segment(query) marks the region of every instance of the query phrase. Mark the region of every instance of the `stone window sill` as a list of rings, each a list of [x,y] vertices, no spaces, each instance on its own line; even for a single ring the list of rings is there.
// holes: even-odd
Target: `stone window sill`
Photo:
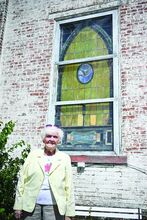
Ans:
[[[71,162],[74,163],[82,162],[86,163],[99,164],[108,164],[123,165],[127,164],[127,156],[111,156],[113,155],[108,156],[104,156],[102,155],[98,156],[94,156],[80,155],[70,155],[71,159]]]

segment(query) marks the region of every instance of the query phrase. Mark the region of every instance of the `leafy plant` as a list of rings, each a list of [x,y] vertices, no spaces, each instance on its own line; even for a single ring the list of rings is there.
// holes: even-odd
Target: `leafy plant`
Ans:
[[[10,220],[14,219],[13,210],[14,201],[15,197],[15,192],[17,181],[17,175],[22,165],[30,150],[30,145],[26,145],[24,141],[22,140],[21,140],[15,144],[11,145],[12,146],[7,146],[9,135],[11,135],[14,129],[15,125],[15,123],[11,121],[7,122],[0,131],[0,219],[3,220]],[[1,128],[3,123],[1,120],[0,122],[0,126]],[[17,149],[17,152],[20,152],[20,157],[16,151]],[[15,153],[17,154],[16,156]]]

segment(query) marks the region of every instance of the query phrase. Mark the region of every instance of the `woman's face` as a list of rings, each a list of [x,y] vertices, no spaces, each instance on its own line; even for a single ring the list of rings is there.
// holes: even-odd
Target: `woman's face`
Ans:
[[[44,139],[43,138],[43,142],[45,145],[45,150],[51,152],[53,152],[56,148],[56,147],[59,142],[59,138],[58,129],[54,127],[50,127],[52,128],[49,128],[47,133]]]

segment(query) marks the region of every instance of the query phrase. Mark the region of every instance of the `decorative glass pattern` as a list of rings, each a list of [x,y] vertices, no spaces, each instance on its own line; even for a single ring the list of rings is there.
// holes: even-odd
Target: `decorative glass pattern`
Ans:
[[[58,88],[57,101],[62,104],[56,106],[56,123],[62,126],[65,131],[65,135],[61,149],[66,150],[75,150],[108,151],[113,150],[113,102],[104,100],[113,97],[113,58],[107,58],[107,56],[113,54],[112,33],[112,15],[110,15],[64,24],[60,24],[60,44],[59,61],[70,61],[68,64],[59,65],[58,74]],[[93,101],[93,100],[103,99],[103,102]],[[70,104],[63,104],[61,102],[73,102]],[[90,61],[86,61],[87,58],[90,58]],[[84,99],[85,103],[81,104]],[[96,57],[100,57],[99,59],[95,59]],[[81,59],[85,59],[85,61],[81,61]],[[88,102],[92,99],[92,103]]]
[[[92,80],[94,72],[92,65],[91,65],[88,63],[83,63],[85,64],[81,64],[78,69],[77,72],[77,79],[78,79],[80,83],[84,84],[88,83]]]
[[[60,121],[60,125],[63,127],[83,127],[88,126],[86,127],[93,126],[108,126],[112,125],[112,103],[95,103],[93,104],[85,104],[60,106],[57,107],[56,112],[56,119],[57,117]]]
[[[80,100],[92,99],[103,98],[108,98],[113,96],[113,87],[112,66],[112,60],[106,60],[102,61],[99,61],[89,62],[93,68],[94,74],[92,79],[89,83],[85,84],[81,84],[77,78],[77,71],[80,65],[81,64],[73,64],[64,66],[59,69],[59,75],[60,81],[58,89],[59,93],[58,97],[58,101]]]
[[[65,60],[69,60],[82,58],[91,57],[102,55],[111,54],[113,49],[112,46],[112,17],[113,16],[109,15],[103,17],[85,20],[79,22],[69,23],[66,25],[61,25],[61,34],[60,55],[60,61]]]

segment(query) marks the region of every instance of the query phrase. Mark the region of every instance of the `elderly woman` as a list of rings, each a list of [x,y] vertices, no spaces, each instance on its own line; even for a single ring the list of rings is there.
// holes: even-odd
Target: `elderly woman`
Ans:
[[[14,207],[16,219],[35,220],[70,220],[70,216],[71,217],[75,215],[75,209],[73,188],[72,179],[72,173],[70,157],[66,153],[60,152],[57,148],[58,143],[62,141],[63,135],[63,131],[59,128],[53,125],[47,125],[44,129],[42,133],[42,137],[44,145],[44,149],[38,149],[31,152],[28,156],[21,170],[20,175],[18,182]]]

